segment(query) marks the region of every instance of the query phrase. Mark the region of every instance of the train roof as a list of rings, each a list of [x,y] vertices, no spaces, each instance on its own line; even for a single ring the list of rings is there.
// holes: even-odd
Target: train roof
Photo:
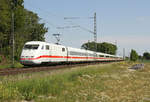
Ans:
[[[39,41],[30,41],[25,43],[26,44],[43,44],[47,42]]]
[[[40,41],[30,41],[25,43],[26,44],[46,44],[55,46],[59,46],[64,47],[63,45],[59,45],[51,43]]]

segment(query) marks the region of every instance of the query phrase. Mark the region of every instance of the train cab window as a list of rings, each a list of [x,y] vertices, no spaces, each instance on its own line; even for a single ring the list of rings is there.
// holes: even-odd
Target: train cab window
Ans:
[[[32,49],[38,49],[39,45],[38,44],[30,45],[32,44],[28,44],[24,46],[24,49],[27,50],[27,49],[32,50],[30,49],[34,50]]]
[[[99,55],[99,57],[104,57],[104,55]]]
[[[65,48],[62,48],[62,52],[66,51],[65,50]]]
[[[46,50],[49,50],[49,45],[46,45]]]

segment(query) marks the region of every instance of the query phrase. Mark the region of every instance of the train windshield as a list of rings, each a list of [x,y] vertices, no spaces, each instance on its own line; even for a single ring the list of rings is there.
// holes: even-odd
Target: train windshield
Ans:
[[[24,46],[25,51],[27,49],[38,49],[39,45],[38,44],[30,45],[32,44],[28,45],[30,44]]]

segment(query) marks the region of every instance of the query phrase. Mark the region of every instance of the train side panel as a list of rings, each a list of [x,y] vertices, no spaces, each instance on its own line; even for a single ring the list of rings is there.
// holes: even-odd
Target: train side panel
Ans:
[[[67,60],[67,48],[64,46],[58,45],[50,44],[50,62],[66,62]]]
[[[68,51],[68,61],[70,62],[74,62],[72,61],[78,62],[83,61],[81,62],[86,61],[87,61],[87,51],[82,49],[73,48],[69,47],[67,47]]]
[[[87,50],[87,61],[94,61],[95,60],[94,56],[94,52],[92,51]]]

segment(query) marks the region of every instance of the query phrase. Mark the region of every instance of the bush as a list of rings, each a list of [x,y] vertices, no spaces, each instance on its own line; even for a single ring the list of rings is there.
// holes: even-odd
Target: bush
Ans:
[[[137,61],[138,59],[138,55],[136,51],[132,49],[130,55],[130,60],[133,61]]]
[[[148,52],[144,52],[143,57],[145,58],[143,59],[150,60],[150,53]]]

